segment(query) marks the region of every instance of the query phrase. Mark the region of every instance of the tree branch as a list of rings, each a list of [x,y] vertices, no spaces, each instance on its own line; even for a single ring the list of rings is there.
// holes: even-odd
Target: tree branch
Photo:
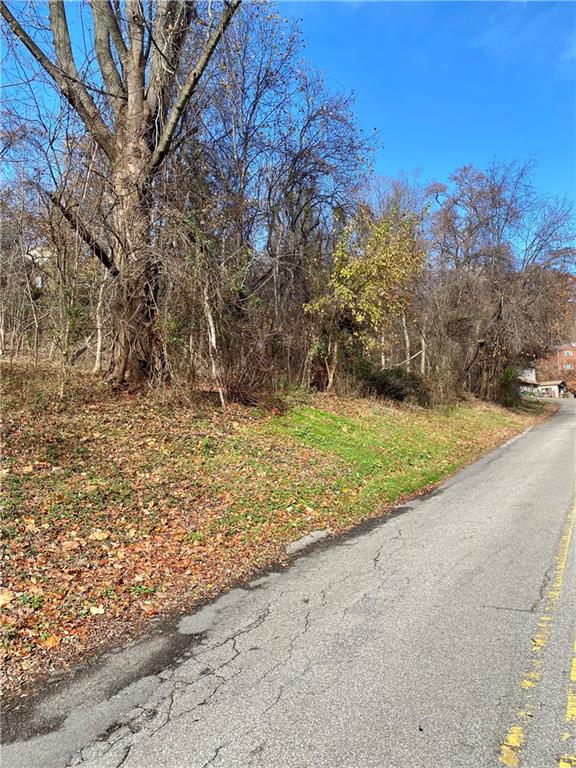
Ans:
[[[66,57],[71,54],[70,42],[65,17],[62,22],[63,7],[57,10],[57,3],[49,3],[51,18],[55,13],[53,32],[54,40],[59,66],[55,65],[27,33],[10,11],[4,0],[0,0],[0,13],[11,29],[13,33],[27,49],[57,85],[60,91],[77,113],[90,133],[101,148],[111,160],[113,156],[113,144],[112,137],[95,104],[82,84],[75,66],[68,72],[58,50]],[[61,33],[65,35],[64,39],[57,41],[56,37]],[[68,39],[67,46],[65,41],[66,35]]]
[[[63,216],[82,239],[94,254],[113,277],[117,277],[120,273],[114,262],[113,257],[106,248],[99,243],[97,239],[81,221],[74,212],[73,210],[65,206],[60,196],[55,193],[46,193],[49,199],[60,211]]]
[[[181,89],[169,114],[152,156],[151,165],[152,172],[161,164],[168,152],[178,124],[211,58],[214,51],[242,0],[230,0],[230,2],[225,2],[220,21],[206,42],[195,67],[189,75]]]
[[[125,60],[127,53],[127,48],[120,27],[117,17],[111,5],[110,0],[94,0],[98,5],[100,14],[106,15],[110,36],[115,46],[123,66],[125,66]]]
[[[64,4],[64,0],[52,0],[49,4],[49,14],[55,51],[59,66],[64,75],[75,82],[74,88],[69,89],[74,94],[75,108],[88,130],[94,137],[97,143],[104,149],[103,144],[108,144],[111,139],[109,131],[103,120],[98,108],[90,95],[81,79],[74,59]]]
[[[197,17],[197,11],[193,3],[183,0],[179,0],[170,4],[166,3],[158,6],[153,28],[149,30],[149,38],[152,52],[150,56],[150,74],[146,97],[150,107],[150,114],[156,115],[163,96],[163,92],[174,73],[176,69],[179,57],[190,25],[193,19]]]
[[[94,44],[99,66],[116,115],[119,109],[117,101],[118,96],[126,98],[124,84],[113,57],[110,42],[111,36],[109,6],[106,0],[90,0],[94,22]]]

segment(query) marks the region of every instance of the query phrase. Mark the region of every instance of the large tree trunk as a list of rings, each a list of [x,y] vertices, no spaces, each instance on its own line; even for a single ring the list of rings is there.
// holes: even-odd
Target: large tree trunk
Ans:
[[[116,259],[120,275],[117,279],[114,312],[118,335],[113,367],[115,383],[121,384],[127,381],[137,384],[145,380],[164,379],[166,375],[163,351],[156,326],[158,294],[160,286],[160,265],[153,249],[151,227],[151,197],[148,175],[150,152],[144,140],[137,136],[126,142],[131,150],[119,158],[113,178],[112,189],[115,200],[115,228],[119,242]]]

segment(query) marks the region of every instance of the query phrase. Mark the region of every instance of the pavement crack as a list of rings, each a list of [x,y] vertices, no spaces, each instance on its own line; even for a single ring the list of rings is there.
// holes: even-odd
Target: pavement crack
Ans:
[[[401,528],[397,523],[393,523],[393,526],[396,532],[396,535],[385,539],[379,546],[373,558],[373,570],[381,570],[380,566],[380,562],[384,549],[390,542],[399,541],[400,545],[393,549],[388,554],[391,556],[395,554],[399,549],[405,547],[406,545]]]
[[[376,570],[380,570],[379,565],[380,560],[383,550],[384,546],[386,542],[382,542],[379,546],[375,555],[373,558],[373,569]]]
[[[291,639],[289,645],[288,658],[291,658],[294,652],[294,647],[297,640],[301,638],[309,630],[310,624],[310,618],[312,610],[311,608],[308,608],[304,616],[303,626],[300,632],[296,633]]]
[[[132,745],[125,747],[124,752],[120,760],[117,764],[115,768],[119,768],[125,763],[129,756],[132,748]]]
[[[227,747],[230,742],[226,742],[226,743],[217,747],[214,753],[211,758],[210,758],[203,764],[201,768],[207,768],[207,766],[211,764],[215,761],[219,754],[221,750]]]
[[[270,604],[259,614],[257,618],[244,627],[243,627],[229,635],[225,639],[218,643],[212,645],[208,645],[203,653],[197,655],[195,658],[199,658],[214,650],[218,649],[230,642],[232,642],[235,655],[221,666],[225,666],[233,662],[238,654],[235,643],[238,638],[246,634],[248,634],[258,627],[264,622],[271,612],[272,604]]]
[[[394,541],[399,540],[401,543],[402,547],[406,547],[406,542],[404,539],[402,531],[400,527],[397,523],[396,524],[395,522],[394,527],[397,533],[398,534],[389,540]]]
[[[534,609],[532,607],[528,609],[494,605],[486,604],[481,604],[480,607],[482,608],[498,610],[516,612],[523,613],[527,613],[529,614],[534,612]]]
[[[544,575],[539,589],[538,596],[532,604],[528,612],[535,612],[541,602],[544,600],[546,591],[552,579],[555,568],[552,564],[546,571]]]
[[[156,727],[150,730],[150,735],[154,735],[168,724],[171,720],[171,715],[176,694],[188,687],[180,682],[174,683],[174,685],[170,693],[167,698],[168,702],[167,712],[162,723]],[[129,726],[133,733],[137,733],[130,727],[130,723]],[[165,698],[162,703],[167,700]]]
[[[273,708],[277,705],[281,698],[284,692],[286,685],[281,685],[278,690],[275,699],[262,711],[260,716],[262,717],[269,714]]]
[[[243,652],[236,646],[239,638],[252,632],[266,620],[270,612],[270,605],[246,626],[240,629],[220,643],[207,649],[206,654],[229,643],[232,645],[232,656],[214,669],[208,669],[206,673],[212,677],[217,683],[203,699],[191,707],[180,712],[176,716],[172,714],[176,695],[197,684],[197,679],[190,682],[177,679],[171,690],[164,698],[161,703],[167,702],[167,710],[161,723],[148,731],[151,737],[171,723],[183,717],[191,715],[195,711],[212,703],[220,689],[244,671],[241,667],[231,675],[225,676],[218,673],[232,664]],[[135,727],[135,719],[125,724],[134,736],[141,727]]]

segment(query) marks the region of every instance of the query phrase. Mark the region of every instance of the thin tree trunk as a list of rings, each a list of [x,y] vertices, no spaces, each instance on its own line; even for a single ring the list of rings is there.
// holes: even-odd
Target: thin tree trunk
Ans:
[[[105,275],[100,286],[96,308],[96,344],[95,361],[93,369],[93,374],[100,374],[102,370],[102,357],[103,335],[103,326],[102,309],[105,281]]]
[[[73,352],[69,353],[69,365],[73,365],[88,351],[90,347],[90,343],[94,335],[93,331],[89,336],[85,337],[84,343]]]
[[[224,407],[226,403],[225,393],[222,381],[221,371],[218,359],[219,355],[216,331],[213,315],[211,310],[207,284],[204,285],[204,307],[206,319],[208,327],[208,340],[210,361],[213,380],[216,385],[222,406]]]
[[[302,368],[301,385],[307,389],[309,389],[311,384],[311,371],[312,363],[314,356],[314,350],[316,342],[316,339],[314,338],[308,348],[304,361]]]
[[[328,377],[326,391],[331,392],[334,384],[338,361],[339,347],[338,341],[336,340],[329,345],[329,354],[331,354],[331,360],[326,359],[326,366]]]
[[[421,334],[421,349],[420,370],[423,377],[426,372],[426,338],[423,332]]]
[[[3,356],[5,352],[5,317],[6,315],[5,310],[3,305],[0,314],[0,356]]]
[[[412,366],[411,362],[412,358],[411,353],[411,347],[410,338],[407,325],[405,313],[403,311],[402,316],[402,324],[404,336],[406,356],[406,367],[407,371],[411,371]]]

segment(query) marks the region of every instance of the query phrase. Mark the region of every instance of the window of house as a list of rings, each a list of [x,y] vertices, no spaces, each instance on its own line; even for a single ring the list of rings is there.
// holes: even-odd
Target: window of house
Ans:
[[[565,364],[565,369],[568,370],[572,370],[574,366],[573,365],[572,363],[569,363]]]
[[[572,355],[573,357],[573,351],[567,350],[565,352],[565,356],[571,357]]]

